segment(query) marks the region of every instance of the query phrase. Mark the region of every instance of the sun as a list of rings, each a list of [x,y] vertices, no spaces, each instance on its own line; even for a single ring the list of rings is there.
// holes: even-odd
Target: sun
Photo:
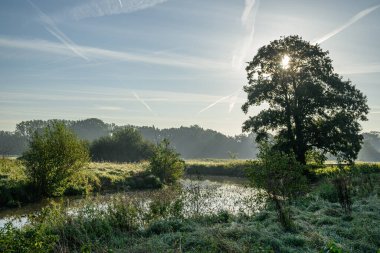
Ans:
[[[289,66],[290,57],[288,55],[284,55],[282,59],[281,64],[284,69],[287,69]]]

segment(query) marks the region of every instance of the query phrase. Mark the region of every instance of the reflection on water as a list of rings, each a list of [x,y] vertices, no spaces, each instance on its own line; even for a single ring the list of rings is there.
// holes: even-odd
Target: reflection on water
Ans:
[[[240,178],[222,177],[212,176],[214,177],[192,178],[187,178],[181,181],[181,187],[180,194],[171,194],[172,190],[169,188],[157,190],[143,191],[134,191],[93,196],[89,196],[85,198],[79,197],[67,197],[58,199],[46,200],[19,208],[11,209],[0,211],[0,227],[4,227],[6,223],[11,221],[13,225],[19,227],[25,225],[28,221],[28,215],[38,213],[43,208],[54,202],[59,202],[67,209],[69,213],[74,215],[79,210],[90,203],[98,208],[105,208],[114,198],[121,197],[131,197],[147,204],[154,198],[160,199],[159,195],[171,196],[177,198],[182,198],[183,204],[183,211],[185,216],[216,213],[224,210],[234,214],[243,213],[249,215],[257,209],[256,197],[255,190],[245,186],[247,182]]]

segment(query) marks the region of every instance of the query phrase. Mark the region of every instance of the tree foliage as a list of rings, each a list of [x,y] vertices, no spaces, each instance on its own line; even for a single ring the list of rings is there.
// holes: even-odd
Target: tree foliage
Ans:
[[[91,145],[90,150],[92,158],[95,161],[127,162],[137,162],[143,160],[148,160],[152,156],[153,152],[153,144],[143,139],[141,133],[133,127],[124,127],[126,128],[121,128],[116,131],[110,136],[103,137],[97,140]]]
[[[269,131],[274,131],[278,147],[284,150],[292,150],[296,155],[298,161],[305,164],[307,151],[315,149],[328,153],[350,162],[355,159],[361,147],[362,137],[359,133],[361,129],[359,121],[367,120],[366,116],[368,112],[367,99],[350,81],[346,81],[333,70],[332,61],[328,56],[328,51],[323,51],[319,45],[313,45],[297,36],[289,36],[271,42],[267,45],[260,48],[246,69],[249,84],[243,88],[248,95],[248,101],[241,107],[246,114],[250,106],[255,106],[266,104],[270,107],[261,111],[258,115],[250,117],[243,125],[243,130],[257,132],[257,141],[265,139]]]
[[[27,145],[26,139],[18,133],[14,133],[5,131],[0,131],[0,155],[7,155],[5,156],[16,155],[21,154],[26,149]]]
[[[290,206],[291,201],[299,197],[305,193],[307,181],[303,174],[304,166],[297,161],[296,160],[294,154],[285,153],[277,150],[269,143],[261,143],[260,150],[258,156],[258,160],[253,162],[252,166],[247,170],[247,174],[253,187],[263,190],[264,197],[274,203],[278,216],[279,220],[285,229],[291,229],[292,225],[291,219]]]
[[[150,160],[150,170],[152,174],[160,178],[161,182],[165,184],[174,184],[177,180],[181,178],[184,173],[184,169],[185,165],[184,161],[180,159],[180,154],[176,153],[174,149],[171,148],[168,140],[165,139],[155,147],[154,153]]]
[[[87,144],[79,139],[60,122],[53,122],[44,129],[41,133],[35,132],[30,140],[29,149],[23,154],[22,158],[25,162],[27,175],[36,189],[38,195],[49,196],[56,196],[62,194],[71,176],[80,170],[89,160]]]

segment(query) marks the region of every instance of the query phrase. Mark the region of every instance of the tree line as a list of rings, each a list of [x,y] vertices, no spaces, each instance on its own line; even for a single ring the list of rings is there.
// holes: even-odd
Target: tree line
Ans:
[[[171,144],[185,159],[214,158],[233,158],[250,159],[256,157],[258,149],[254,141],[255,137],[252,133],[248,135],[243,134],[231,137],[210,129],[204,129],[199,126],[195,126],[164,129],[160,129],[153,126],[129,126],[141,133],[144,140],[154,144],[166,139],[170,140]],[[118,126],[106,123],[99,119],[92,118],[89,119],[73,121],[65,120],[58,120],[63,123],[81,139],[87,141],[92,144],[97,144],[93,151],[97,148],[102,149],[108,148],[105,143],[115,139],[111,133],[124,130],[127,126]],[[32,120],[18,123],[14,132],[4,131],[0,131],[0,155],[11,156],[17,156],[22,154],[27,148],[28,144],[28,140],[34,131],[40,131],[55,120]],[[371,162],[380,161],[380,132],[370,132],[368,133],[363,133],[363,143],[362,148],[358,155],[358,160]],[[105,144],[102,147],[101,143]]]
[[[168,139],[173,147],[181,154],[182,158],[188,159],[205,158],[237,158],[248,159],[254,157],[257,152],[253,134],[248,135],[244,134],[231,137],[210,129],[204,129],[196,125],[188,127],[173,128],[167,129],[159,129],[153,126],[141,126],[143,127],[129,125],[125,126],[118,126],[106,123],[99,119],[93,118],[89,119],[75,121],[65,120],[38,120],[24,121],[17,124],[15,132],[0,131],[0,155],[20,155],[25,151],[28,145],[28,141],[35,131],[41,131],[53,122],[61,122],[77,135],[81,139],[86,141],[93,146],[92,150],[97,153],[107,149],[110,151],[120,148],[129,148],[124,145],[129,145],[120,140],[127,135],[126,128],[132,128],[141,134],[145,142],[150,142],[152,145],[160,142],[165,139]],[[142,152],[142,148],[149,151],[149,146],[147,143],[143,144],[130,132],[128,136],[138,142],[130,145],[134,145],[137,149],[133,151],[129,149],[129,152]],[[110,152],[108,157],[102,157],[107,160],[114,160]],[[103,159],[101,157],[95,160]]]

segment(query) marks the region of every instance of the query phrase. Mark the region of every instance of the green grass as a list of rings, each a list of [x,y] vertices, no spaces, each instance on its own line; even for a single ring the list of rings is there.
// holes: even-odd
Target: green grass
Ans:
[[[20,229],[8,227],[0,231],[0,252],[7,252],[49,252],[49,249],[58,252],[192,252],[321,252],[330,248],[342,249],[346,252],[376,252],[380,247],[380,186],[378,185],[368,195],[355,194],[352,214],[348,217],[343,211],[339,204],[327,199],[321,194],[325,189],[325,184],[317,184],[312,190],[308,196],[294,203],[291,208],[294,219],[294,229],[290,232],[285,232],[277,220],[276,211],[269,205],[264,209],[251,216],[239,215],[235,216],[225,212],[212,215],[197,215],[186,218],[179,212],[175,201],[177,192],[168,188],[161,194],[155,195],[156,199],[148,208],[144,208],[138,200],[131,198],[116,198],[107,209],[97,209],[92,202],[75,216],[70,216],[58,204],[50,207],[34,218],[33,224]],[[371,174],[376,180],[380,179],[378,174]],[[20,250],[20,246],[24,247],[24,251]]]
[[[1,158],[0,161],[0,207],[5,206],[14,207],[18,206],[23,202],[29,202],[34,200],[33,196],[30,195],[31,188],[25,173],[23,166],[21,162],[14,159]]]
[[[152,198],[153,202],[147,206],[132,197],[114,199],[107,208],[97,209],[95,203],[90,202],[74,216],[67,213],[61,205],[54,205],[45,209],[39,214],[31,218],[33,223],[20,229],[8,225],[0,231],[0,252],[167,252],[318,252],[339,249],[349,252],[377,252],[380,248],[380,176],[378,164],[359,164],[352,170],[352,195],[353,200],[352,213],[348,216],[341,208],[335,190],[331,185],[329,176],[335,172],[335,167],[328,167],[318,170],[319,181],[312,185],[309,195],[293,203],[291,210],[295,228],[289,232],[285,232],[278,221],[276,212],[270,204],[259,212],[252,215],[233,215],[226,212],[210,215],[199,214],[185,218],[182,212],[181,199],[174,188],[166,188],[158,194],[147,192],[146,198]],[[84,169],[72,184],[72,191],[88,185],[94,187],[88,191],[102,191],[124,189],[132,186],[146,168],[148,163],[132,164],[93,163],[88,168]],[[26,188],[27,182],[22,165],[18,160],[0,160],[0,168],[2,197],[7,183],[13,186],[6,189]],[[188,161],[188,165],[197,168],[211,168],[213,172],[223,165],[224,170],[232,170],[240,166],[247,166],[245,161],[219,161]],[[87,183],[82,186],[81,182]]]
[[[149,165],[148,162],[134,163],[108,163],[92,163],[74,176],[71,180],[68,187],[65,192],[65,195],[85,195],[94,192],[107,192],[122,191],[132,189],[157,188],[160,184],[156,179],[149,176],[146,172]],[[24,203],[37,200],[32,196],[30,196],[31,188],[26,176],[24,166],[20,160],[3,158],[0,162],[0,208],[5,206],[10,207],[19,206]],[[240,177],[244,177],[244,172],[249,163],[244,160],[215,160],[210,159],[206,160],[190,160],[186,161],[186,173],[189,175],[229,176]]]
[[[343,170],[347,172],[354,173],[362,173],[366,174],[371,173],[380,173],[380,163],[373,163],[357,162],[359,163],[355,163],[355,165],[351,166],[343,166]],[[336,174],[340,170],[338,166],[335,166],[327,165],[324,167],[315,169],[314,172],[317,176],[328,176]]]
[[[140,163],[92,163],[74,176],[65,192],[65,195],[85,195],[94,192],[106,192],[123,191],[131,189],[158,188],[160,184],[156,179],[151,177],[145,172],[148,167],[148,162]],[[27,202],[37,201],[37,199],[29,193],[33,192],[27,179],[23,164],[18,160],[14,159],[2,158],[0,161],[0,207],[15,207]],[[206,159],[202,160],[186,160],[186,174],[192,176],[212,176],[245,177],[245,171],[250,165],[250,161],[242,160],[220,159]],[[353,170],[356,174],[360,174],[361,181],[367,180],[364,175],[370,173],[380,173],[380,163],[357,163]],[[328,177],[336,173],[338,167],[326,165],[326,167],[314,169],[313,172],[320,178]]]
[[[216,159],[209,159],[205,160],[186,160],[186,174],[191,175],[200,175],[221,176],[245,177],[245,170],[250,166],[250,162],[246,160]]]
[[[156,188],[160,186],[160,182],[155,178],[149,175],[146,171],[148,166],[146,161],[141,163],[91,163],[86,167],[72,177],[64,194],[67,195],[85,195],[94,192],[106,192],[123,191],[133,189],[139,189]],[[38,200],[35,196],[32,195],[33,191],[32,187],[26,175],[24,166],[21,161],[13,159],[2,158],[0,161],[0,207],[16,207],[26,203]]]

